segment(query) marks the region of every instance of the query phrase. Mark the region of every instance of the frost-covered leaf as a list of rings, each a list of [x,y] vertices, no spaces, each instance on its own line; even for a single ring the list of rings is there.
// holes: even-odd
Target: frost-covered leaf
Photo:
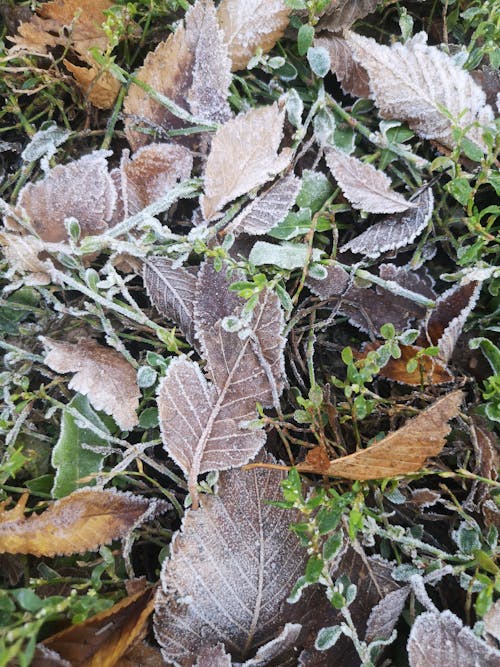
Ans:
[[[230,201],[267,182],[287,167],[291,159],[291,149],[283,149],[278,155],[278,150],[282,139],[285,111],[280,111],[276,103],[272,105],[252,109],[225,123],[216,133],[212,141],[211,151],[208,157],[205,173],[205,194],[201,200],[202,208],[206,219],[210,220]]]
[[[231,667],[232,665],[231,656],[225,650],[224,644],[219,643],[214,646],[204,647],[198,653],[194,667]]]
[[[441,613],[427,612],[419,615],[413,624],[408,642],[409,667],[447,667],[451,665],[491,667],[497,667],[500,663],[500,652],[477,637],[471,629],[464,625],[460,619],[450,611],[445,611]]]
[[[133,367],[118,351],[101,345],[90,339],[82,339],[76,344],[41,337],[47,352],[44,362],[57,373],[75,373],[69,384],[69,388],[87,396],[95,409],[102,410],[113,417],[121,430],[131,430],[138,422],[136,411],[139,405],[140,391],[137,384],[136,373]]]
[[[377,43],[374,39],[351,33],[347,34],[347,41],[353,50],[354,58],[368,71],[372,95],[384,118],[403,120],[423,138],[436,139],[446,146],[455,146],[451,131],[451,123],[440,107],[444,107],[452,115],[459,127],[465,128],[476,122],[482,125],[490,125],[493,121],[493,111],[486,103],[485,94],[468,72],[457,66],[452,58],[437,48],[426,44],[427,34],[420,32],[404,44],[396,43],[389,47]],[[468,138],[483,148],[481,128],[471,128],[467,133]]]
[[[450,430],[448,421],[457,415],[463,396],[462,391],[455,391],[437,400],[434,404],[409,421],[404,426],[388,435],[380,441],[350,455],[330,461],[328,467],[321,466],[319,469],[305,461],[297,466],[298,471],[315,473],[357,480],[378,479],[411,473],[420,469],[428,457],[435,456],[440,453],[445,444],[445,439]]]
[[[306,282],[311,291],[322,299],[327,299],[342,295],[348,286],[350,278],[348,272],[340,266],[332,264],[326,267],[327,275],[323,280],[314,279],[309,276]]]
[[[84,488],[76,491],[51,505],[43,513],[24,516],[24,509],[27,499],[27,493],[14,509],[0,511],[0,552],[31,554],[39,557],[44,556],[66,555],[94,551],[100,546],[128,535],[135,526],[166,508],[169,503],[155,502],[131,493],[123,493],[112,490],[100,490]]]
[[[45,242],[34,236],[16,234],[5,231],[0,231],[0,244],[3,248],[5,258],[10,266],[10,273],[26,275],[23,280],[24,284],[29,285],[48,285],[51,281],[51,273],[54,268],[53,262],[49,259],[41,259],[42,253],[50,252],[67,251],[67,247],[62,244],[54,244]]]
[[[360,209],[373,213],[394,213],[404,211],[415,206],[412,202],[407,201],[402,195],[392,190],[390,178],[383,172],[376,169],[370,164],[361,162],[358,158],[349,156],[345,152],[330,148],[325,151],[326,162],[329,168],[343,192],[344,196],[350,201],[354,208]]]
[[[108,170],[106,157],[112,154],[108,151],[96,151],[68,164],[56,166],[48,172],[44,179],[34,183],[29,183],[21,189],[17,202],[16,210],[22,217],[22,210],[26,214],[34,230],[42,240],[50,242],[59,242],[67,240],[67,233],[64,223],[65,218],[76,218],[80,224],[82,236],[98,234],[107,229],[107,224],[112,216],[116,200],[116,191]]]
[[[154,621],[155,633],[166,661],[172,662],[196,656],[203,646],[223,641],[235,660],[241,661],[251,656],[256,647],[273,637],[286,622],[285,612],[290,609],[285,601],[291,587],[304,570],[307,555],[288,526],[299,518],[296,512],[272,507],[268,501],[281,499],[280,485],[283,475],[279,471],[259,469],[250,471],[236,470],[220,474],[218,495],[203,497],[202,507],[196,511],[187,510],[181,530],[174,538],[170,558],[165,561],[161,576],[162,588],[157,597]]]
[[[322,13],[321,18],[318,25],[320,29],[325,29],[336,32],[348,27],[358,19],[366,16],[374,11],[379,1],[380,0],[332,0]]]
[[[406,601],[411,590],[409,586],[406,586],[389,593],[376,605],[373,608],[368,619],[366,632],[365,641],[370,642],[376,639],[388,639],[390,636],[404,608]]]
[[[415,239],[426,227],[432,215],[434,204],[433,192],[429,187],[414,201],[416,207],[405,212],[389,217],[382,221],[374,224],[364,232],[340,248],[340,252],[345,252],[349,250],[355,253],[359,253],[371,258],[375,258],[387,251],[402,248],[412,243]]]
[[[283,35],[288,24],[290,9],[283,0],[222,0],[217,10],[217,18],[224,33],[224,40],[228,47],[233,71],[245,68],[257,49],[262,49],[262,53],[267,53]]]
[[[185,25],[179,25],[175,32],[157,46],[154,52],[149,53],[137,74],[136,78],[152,87],[155,91],[167,97],[178,105],[198,118],[208,121],[223,122],[232,115],[227,100],[229,86],[231,82],[230,63],[222,32],[218,26],[213,0],[198,0],[185,16]],[[149,127],[170,130],[185,127],[186,123],[178,118],[159,103],[154,100],[141,88],[133,83],[124,102],[124,110],[127,115],[125,124],[127,137],[133,150],[150,142],[149,135],[136,131],[135,127]]]
[[[261,235],[266,233],[283,221],[295,201],[300,189],[301,181],[291,174],[280,179],[261,195],[253,200],[225,229],[226,233],[232,233],[236,235],[243,233],[250,235]]]
[[[484,625],[487,632],[493,636],[496,640],[500,642],[500,600],[497,600],[490,608],[483,618]]]
[[[55,123],[50,123],[42,129],[38,131],[31,137],[30,141],[21,154],[22,159],[26,162],[33,162],[45,156],[49,159],[53,157],[57,151],[58,147],[64,143],[69,137],[71,133],[67,129],[58,127]]]
[[[368,74],[361,65],[354,60],[351,49],[344,38],[336,34],[329,34],[331,35],[317,37],[314,42],[315,46],[322,47],[328,51],[330,58],[331,70],[335,75],[341,86],[344,93],[358,97],[369,97],[370,91]]]
[[[302,268],[309,259],[311,262],[317,261],[321,258],[322,250],[315,248],[311,251],[307,245],[298,243],[283,243],[278,245],[262,241],[258,241],[253,247],[249,256],[249,261],[256,266],[266,265],[271,264],[283,269],[292,270],[298,268]]]
[[[173,262],[167,258],[151,256],[145,261],[143,277],[148,295],[158,311],[176,324],[189,342],[194,342],[194,307],[197,267],[173,267]]]
[[[281,657],[296,646],[297,641],[302,630],[302,625],[298,623],[287,623],[280,634],[276,637],[260,647],[254,657],[246,661],[243,667],[265,667],[277,659]]]

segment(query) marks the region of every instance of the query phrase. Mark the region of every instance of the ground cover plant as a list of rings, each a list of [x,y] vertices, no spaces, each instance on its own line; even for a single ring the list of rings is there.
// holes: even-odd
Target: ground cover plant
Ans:
[[[500,664],[500,614],[498,432],[500,409],[498,164],[500,87],[499,12],[495,1],[257,0],[140,0],[136,2],[57,0],[50,2],[1,2],[0,83],[1,330],[0,485],[0,665],[266,665],[417,666]]]

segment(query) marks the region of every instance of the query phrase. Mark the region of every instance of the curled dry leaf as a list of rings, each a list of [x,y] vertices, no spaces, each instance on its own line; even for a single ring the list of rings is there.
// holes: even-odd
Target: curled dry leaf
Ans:
[[[337,34],[328,34],[330,35],[317,37],[314,41],[315,47],[322,47],[326,49],[330,56],[331,70],[335,75],[341,86],[344,93],[358,97],[369,97],[370,93],[368,73],[353,57],[351,48],[343,37]]]
[[[410,420],[401,428],[391,433],[382,440],[353,454],[331,461],[327,467],[316,468],[305,462],[296,466],[299,471],[333,476],[356,480],[380,479],[415,472],[423,466],[427,458],[438,455],[444,446],[446,437],[450,430],[448,421],[457,415],[463,396],[462,391],[455,391],[444,396],[417,416]]]
[[[211,220],[230,201],[269,181],[289,165],[291,158],[291,149],[283,149],[278,155],[278,150],[282,139],[285,111],[280,111],[276,103],[272,105],[253,109],[230,120],[217,131],[213,139],[205,170],[205,194],[200,201],[206,219]]]
[[[212,0],[198,0],[185,16],[185,25],[179,25],[174,33],[158,45],[154,52],[149,53],[137,74],[137,79],[147,84],[198,118],[207,121],[223,122],[232,115],[227,101],[229,86],[231,82],[230,63],[222,33],[217,24],[215,9]],[[127,138],[133,150],[150,142],[149,136],[134,129],[142,127],[158,128],[162,130],[180,129],[186,126],[185,122],[175,116],[163,106],[151,98],[142,88],[134,84],[130,88],[124,102],[124,110],[127,115],[125,123]]]
[[[343,192],[344,196],[349,200],[354,208],[360,209],[373,213],[394,213],[404,211],[415,206],[412,202],[407,201],[404,197],[392,189],[389,177],[382,171],[375,169],[372,165],[361,162],[358,158],[352,157],[337,149],[330,148],[325,151],[326,162],[328,166]]]
[[[217,10],[217,18],[224,34],[224,40],[227,45],[232,64],[232,71],[244,69],[258,48],[264,53],[269,52],[284,33],[289,21],[290,9],[283,0],[222,0]]]
[[[40,557],[45,556],[67,555],[93,551],[115,539],[120,539],[128,535],[135,526],[167,508],[168,504],[163,502],[154,502],[131,493],[123,493],[112,490],[98,490],[85,488],[76,491],[62,499],[55,502],[39,515],[24,516],[24,508],[27,501],[27,493],[13,510],[0,512],[0,552],[30,554]]]
[[[58,341],[43,337],[41,339],[47,351],[45,362],[50,368],[59,373],[75,372],[69,384],[69,388],[86,395],[95,409],[102,410],[113,417],[121,430],[131,430],[138,422],[136,411],[139,405],[140,391],[137,384],[136,372],[129,362],[116,350],[102,346],[92,340],[82,339],[76,344]]]
[[[251,655],[256,647],[275,635],[285,624],[290,608],[285,602],[292,584],[303,571],[307,556],[296,537],[288,528],[291,522],[298,520],[296,511],[278,509],[268,503],[281,498],[280,482],[284,477],[280,471],[259,469],[251,471],[234,470],[220,474],[218,496],[204,496],[200,510],[186,512],[180,533],[174,537],[170,558],[165,561],[161,576],[162,587],[157,596],[154,620],[155,633],[167,663],[195,657],[204,647],[217,644],[222,638],[233,659],[243,660]]]
[[[88,67],[77,66],[66,59],[62,60],[66,68],[70,71],[89,102],[98,108],[103,109],[109,109],[113,106],[121,86],[120,82],[108,71],[101,71],[91,58],[87,58]]]
[[[383,118],[405,120],[416,133],[425,138],[436,139],[445,146],[453,147],[456,143],[452,136],[450,119],[441,111],[442,106],[450,113],[460,128],[469,128],[466,136],[480,146],[484,147],[481,128],[470,126],[476,123],[487,126],[493,122],[493,111],[487,104],[484,92],[474,81],[470,74],[455,64],[452,58],[437,48],[426,44],[427,35],[423,31],[404,43],[394,43],[390,47],[379,44],[374,40],[351,32],[346,37],[355,59],[368,71],[372,95]]]

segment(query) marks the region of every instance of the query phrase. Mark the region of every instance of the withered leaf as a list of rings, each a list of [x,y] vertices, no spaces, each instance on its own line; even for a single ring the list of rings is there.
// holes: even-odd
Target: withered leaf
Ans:
[[[143,276],[145,285],[148,295],[158,311],[176,324],[189,342],[194,343],[194,305],[195,299],[197,267],[173,267],[173,262],[167,258],[151,256],[145,261]]]
[[[254,236],[265,234],[284,219],[294,203],[300,189],[301,181],[292,174],[290,174],[279,180],[261,195],[253,200],[225,229],[225,233],[232,233],[236,236],[242,233]]]
[[[497,600],[490,608],[484,616],[483,619],[486,631],[491,635],[500,643],[500,600]]]
[[[414,370],[408,370],[407,366],[408,362],[416,357],[423,349],[417,345],[400,345],[401,356],[397,359],[391,357],[385,366],[380,369],[378,374],[382,377],[405,384],[418,386],[422,384],[428,384],[435,385],[447,383],[453,380],[453,376],[447,368],[445,363],[438,358],[425,355],[418,357],[418,367]],[[363,356],[370,351],[378,348],[382,344],[378,342],[370,342],[363,347]]]
[[[390,592],[377,603],[373,608],[368,619],[366,632],[365,641],[370,642],[376,639],[388,639],[392,632],[403,610],[411,589],[409,585]]]
[[[335,75],[341,86],[344,93],[358,97],[369,97],[370,93],[369,82],[369,78],[367,72],[359,63],[355,61],[352,54],[352,50],[343,37],[337,34],[330,34],[327,36],[320,36],[314,40],[315,47],[322,47],[326,49],[330,56],[331,70]]]
[[[409,667],[446,667],[450,665],[480,665],[484,667],[497,667],[500,662],[500,652],[476,636],[472,630],[463,624],[461,620],[449,610],[441,613],[431,612],[425,612],[419,615],[413,624],[408,642]]]
[[[9,264],[13,272],[23,275],[28,274],[23,281],[25,285],[48,285],[51,281],[51,272],[54,268],[50,259],[41,259],[40,256],[42,252],[54,252],[68,250],[63,244],[50,244],[32,236],[15,234],[7,231],[2,231],[0,234],[0,244],[3,248],[5,258]]]
[[[445,438],[450,430],[448,421],[457,415],[463,396],[462,391],[455,391],[444,396],[417,416],[408,421],[404,426],[388,435],[382,440],[353,454],[333,460],[328,467],[317,470],[306,463],[298,464],[297,469],[302,472],[310,472],[356,480],[378,479],[411,473],[421,469],[427,458],[439,454],[445,444]]]
[[[138,422],[136,411],[139,405],[140,391],[137,384],[136,372],[129,362],[116,350],[101,345],[92,340],[82,338],[76,345],[43,337],[41,339],[47,351],[45,362],[50,368],[59,373],[75,372],[75,374],[69,383],[69,388],[87,396],[94,408],[111,415],[122,430],[131,430]]]
[[[113,489],[101,490],[83,488],[51,504],[49,508],[39,515],[32,514],[27,519],[23,514],[28,495],[24,496],[13,510],[0,512],[0,552],[29,554],[49,557],[93,551],[115,539],[123,538],[138,524],[166,508],[168,504],[160,502],[155,503],[131,493],[118,492]]]
[[[404,43],[394,43],[390,47],[378,44],[375,40],[350,32],[346,38],[353,51],[355,59],[368,71],[372,95],[383,117],[406,121],[412,129],[424,138],[436,139],[446,146],[454,147],[455,141],[452,136],[450,119],[439,109],[444,106],[462,129],[469,128],[466,136],[480,146],[484,147],[481,128],[470,126],[477,122],[482,125],[490,125],[493,121],[493,110],[487,105],[484,92],[474,81],[468,72],[456,65],[452,58],[437,48],[426,44],[427,35],[423,31]]]
[[[254,188],[267,182],[287,167],[291,159],[291,149],[283,149],[278,155],[278,150],[282,139],[285,114],[284,110],[280,111],[276,103],[272,105],[252,109],[225,123],[216,133],[212,141],[211,151],[208,157],[205,173],[205,194],[200,201],[206,219],[211,220],[229,202]]]
[[[362,18],[373,12],[378,4],[379,0],[332,0],[322,13],[321,18],[318,25],[320,29],[326,29],[335,32],[339,31],[352,25],[357,19]]]
[[[90,67],[77,66],[65,58],[63,61],[66,68],[70,71],[89,102],[98,108],[103,109],[109,109],[113,106],[120,89],[120,82],[108,71],[101,71],[91,58],[85,58]]]
[[[283,35],[288,24],[290,9],[283,0],[222,0],[217,10],[217,18],[224,33],[224,40],[228,47],[233,71],[246,68],[247,64],[258,48],[262,49],[263,53],[267,53]]]
[[[375,258],[389,250],[395,250],[405,247],[413,242],[418,235],[425,229],[432,215],[434,206],[434,199],[431,188],[427,188],[414,202],[416,207],[405,212],[389,217],[384,220],[373,225],[364,232],[340,248],[340,252],[345,252],[349,250],[355,253],[359,253],[371,258]]]
[[[162,587],[157,596],[154,620],[155,633],[166,661],[171,662],[195,656],[205,645],[215,645],[222,640],[234,659],[241,660],[251,656],[256,647],[273,637],[285,623],[288,606],[285,601],[292,584],[303,571],[307,555],[287,526],[298,518],[296,511],[281,510],[268,503],[281,497],[279,485],[284,476],[280,471],[259,469],[249,472],[236,470],[220,474],[218,496],[204,496],[201,510],[187,510],[180,533],[175,536],[170,557],[164,564],[161,577]]]
[[[179,25],[174,33],[158,45],[154,52],[149,53],[137,74],[137,78],[197,117],[208,121],[223,122],[232,115],[227,101],[229,86],[231,82],[230,63],[222,33],[218,26],[215,9],[212,0],[198,0],[185,16],[185,25]],[[144,125],[165,130],[178,129],[185,126],[185,122],[175,116],[159,103],[154,100],[141,88],[133,83],[124,101],[124,110],[127,116],[125,123],[127,138],[133,150],[150,142],[148,135],[134,130],[135,126],[141,126],[140,119],[144,119]]]
[[[225,650],[224,644],[219,643],[215,645],[203,648],[199,652],[194,667],[231,667],[232,665],[231,656]]]
[[[350,280],[348,272],[340,266],[333,264],[326,267],[327,275],[323,280],[316,279],[309,277],[306,282],[311,291],[322,299],[328,299],[332,297],[340,296],[346,289]]]
[[[65,218],[76,218],[80,224],[82,236],[98,234],[107,229],[107,224],[112,216],[116,201],[116,191],[108,170],[106,158],[112,153],[108,151],[96,151],[68,164],[56,166],[48,172],[45,178],[35,183],[28,183],[21,190],[17,201],[16,212],[25,212],[34,230],[43,241],[54,242],[66,241],[68,237],[64,223]]]
[[[325,158],[328,166],[343,192],[344,196],[349,200],[354,208],[360,209],[373,213],[392,213],[404,211],[415,206],[412,202],[408,201],[401,195],[392,189],[389,177],[382,171],[376,169],[368,163],[364,163],[357,158],[349,156],[340,150],[330,148],[325,151]]]

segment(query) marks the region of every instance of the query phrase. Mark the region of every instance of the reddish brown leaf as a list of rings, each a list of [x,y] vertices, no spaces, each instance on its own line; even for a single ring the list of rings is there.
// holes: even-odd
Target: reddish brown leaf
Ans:
[[[446,383],[452,381],[454,377],[441,360],[427,355],[419,356],[417,370],[408,371],[407,366],[408,362],[416,357],[418,353],[422,351],[421,347],[414,345],[400,345],[401,357],[397,359],[391,357],[386,365],[381,368],[378,374],[382,377],[405,384],[418,386],[422,383],[426,385],[436,385]],[[374,350],[381,346],[383,342],[370,342],[363,347],[362,357],[366,356],[369,351]]]
[[[344,38],[337,34],[330,34],[326,36],[320,36],[314,40],[315,47],[322,47],[326,49],[330,56],[331,70],[335,75],[341,86],[344,93],[358,97],[369,97],[370,93],[368,73],[358,62],[354,60],[351,49]]]
[[[362,18],[373,12],[378,4],[379,0],[331,0],[327,7],[322,11],[319,26],[322,29],[326,29],[335,32],[340,31],[351,26],[357,19]]]

